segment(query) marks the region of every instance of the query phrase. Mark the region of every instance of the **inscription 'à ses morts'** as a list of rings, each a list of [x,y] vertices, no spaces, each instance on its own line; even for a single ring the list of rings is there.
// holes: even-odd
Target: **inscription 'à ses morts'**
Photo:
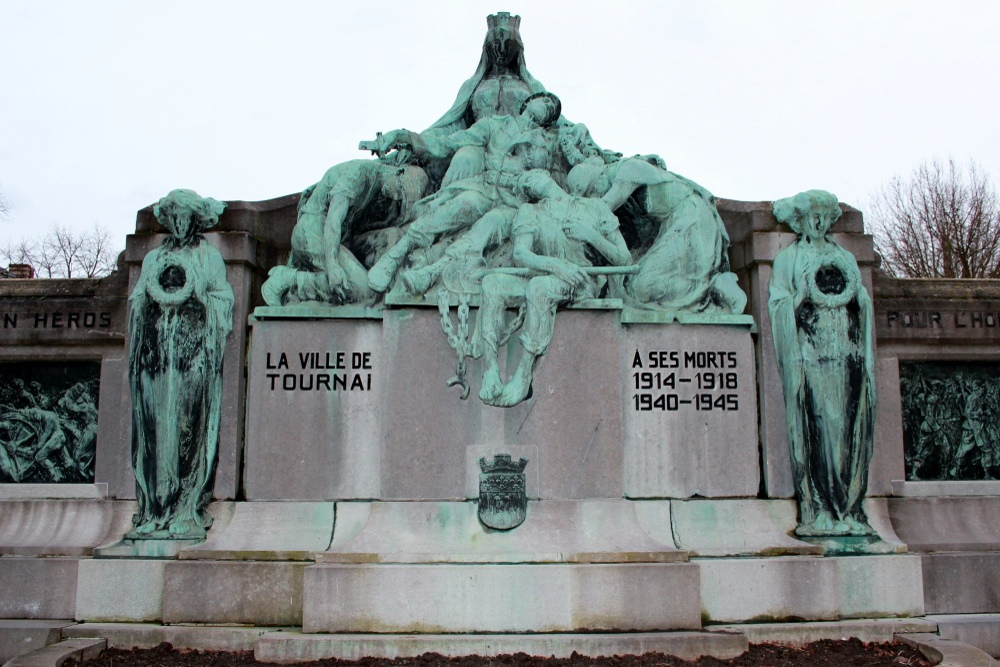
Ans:
[[[271,391],[372,391],[372,352],[362,352],[326,351],[320,352],[266,353],[266,366],[268,370],[285,371],[265,374]]]

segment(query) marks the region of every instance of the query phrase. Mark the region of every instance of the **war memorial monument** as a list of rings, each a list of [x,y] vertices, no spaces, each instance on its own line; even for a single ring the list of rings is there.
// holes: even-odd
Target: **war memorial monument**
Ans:
[[[222,202],[179,188],[140,212],[115,274],[100,280],[0,280],[0,661],[59,640],[99,638],[109,645],[255,649],[257,659],[284,662],[331,656],[498,653],[738,655],[750,641],[856,636],[881,642],[901,633],[960,639],[1000,655],[1000,288],[992,281],[897,280],[882,275],[861,213],[819,189],[769,202],[720,201],[654,152],[629,157],[599,143],[602,127],[588,127],[528,70],[517,15],[491,14],[478,66],[438,121],[422,131],[390,129],[360,142],[359,159],[337,164],[300,193],[262,202]]]

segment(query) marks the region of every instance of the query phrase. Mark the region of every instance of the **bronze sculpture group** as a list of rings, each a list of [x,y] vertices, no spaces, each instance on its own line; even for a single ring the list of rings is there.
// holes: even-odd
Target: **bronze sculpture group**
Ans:
[[[527,72],[517,16],[501,13],[490,16],[480,64],[445,115],[423,133],[396,129],[362,145],[378,157],[337,164],[301,195],[288,262],[272,269],[261,291],[268,306],[375,304],[390,294],[437,300],[449,344],[459,353],[458,374],[448,383],[470,388],[464,377],[465,357],[484,358],[479,399],[489,406],[511,407],[529,398],[535,365],[551,343],[557,308],[585,299],[618,299],[627,308],[700,315],[703,321],[743,312],[747,299],[728,266],[729,239],[710,191],[666,169],[658,155],[623,156],[596,145],[587,127],[564,118],[560,100]],[[181,189],[160,200],[155,215],[173,235],[144,259],[141,277],[130,299],[130,372],[133,407],[133,458],[139,507],[129,539],[205,537],[218,442],[222,358],[232,322],[233,297],[221,256],[199,233],[215,224],[225,205]],[[862,507],[872,446],[874,387],[870,302],[853,257],[826,237],[840,213],[835,196],[812,190],[775,203],[775,216],[800,236],[775,259],[769,306],[786,403],[793,474],[800,505],[800,536],[872,536]],[[500,349],[518,329],[521,352],[513,374],[504,382],[499,365]],[[452,327],[448,308],[459,303],[459,333]],[[478,319],[470,339],[470,305],[478,305]]]

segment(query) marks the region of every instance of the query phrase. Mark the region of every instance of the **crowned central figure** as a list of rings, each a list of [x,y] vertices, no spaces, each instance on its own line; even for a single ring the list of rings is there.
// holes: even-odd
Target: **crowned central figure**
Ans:
[[[531,75],[526,66],[519,17],[502,11],[487,18],[488,28],[477,70],[462,86],[450,110],[423,132],[396,129],[360,145],[377,157],[334,165],[319,183],[304,190],[287,264],[273,268],[262,290],[266,302],[274,307],[300,303],[381,305],[386,294],[428,299],[444,306],[457,300],[466,304],[480,299],[484,277],[496,273],[526,281],[548,274],[569,287],[533,306],[553,310],[581,298],[619,298],[629,307],[688,313],[741,313],[747,300],[729,269],[727,254],[729,240],[709,191],[667,170],[661,157],[651,154],[625,158],[596,144],[586,126],[563,117],[560,100]],[[617,229],[576,239],[580,223],[549,216],[545,224],[563,227],[562,238],[575,249],[546,248],[550,258],[581,256],[583,264],[572,269],[554,261],[525,263],[516,251],[512,225],[519,211],[542,201],[537,188],[517,187],[520,178],[534,169],[545,173],[560,193],[546,189],[545,198],[560,200],[564,196],[597,201],[612,212]],[[460,369],[464,367],[464,353],[477,358],[483,351],[477,332],[460,353]],[[602,247],[607,238],[623,238],[625,256]],[[600,281],[565,279],[580,268]],[[508,392],[504,405],[524,391]],[[481,395],[487,403],[495,393],[493,389]],[[577,294],[574,283],[589,286]],[[569,208],[595,210],[581,203]]]

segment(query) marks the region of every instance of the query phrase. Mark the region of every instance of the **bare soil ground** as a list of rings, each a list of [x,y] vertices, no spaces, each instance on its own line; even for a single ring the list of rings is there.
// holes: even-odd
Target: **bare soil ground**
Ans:
[[[914,649],[902,643],[866,644],[856,639],[836,641],[825,640],[798,647],[770,644],[754,644],[743,656],[726,661],[705,657],[693,662],[660,653],[638,655],[592,658],[574,654],[568,658],[539,658],[521,653],[494,657],[471,656],[452,658],[430,653],[416,657],[391,659],[367,658],[357,661],[332,659],[300,664],[315,667],[596,667],[895,667],[903,666],[930,667],[929,663]],[[274,664],[255,661],[252,652],[180,651],[165,643],[151,649],[108,649],[97,658],[87,662],[86,667],[269,667]]]

